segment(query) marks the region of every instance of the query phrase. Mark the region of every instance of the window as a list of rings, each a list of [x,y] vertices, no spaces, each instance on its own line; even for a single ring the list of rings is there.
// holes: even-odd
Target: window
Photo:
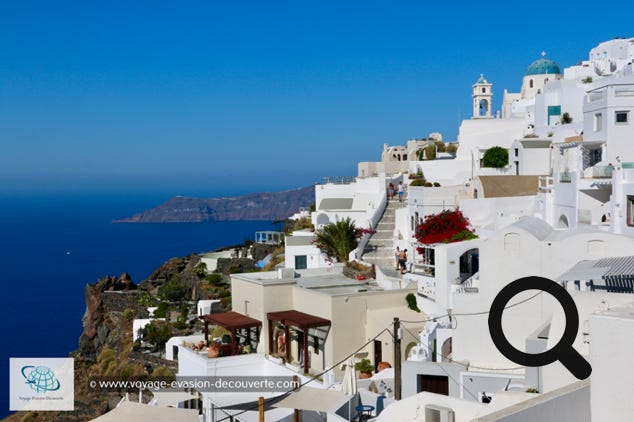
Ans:
[[[596,113],[594,116],[594,131],[597,132],[602,130],[602,114],[600,113]]]
[[[627,124],[628,122],[628,111],[617,111],[615,114],[615,120],[616,124]]]
[[[297,255],[299,256],[295,256],[295,269],[299,270],[302,269],[307,269],[307,256],[305,255]]]
[[[532,88],[533,88],[533,82],[532,78],[529,82],[529,87]]]
[[[602,150],[600,149],[593,149],[589,151],[590,159],[589,166],[593,166],[601,161],[602,157]]]
[[[630,226],[634,226],[634,196],[627,195],[627,225]]]
[[[449,385],[447,376],[441,376],[422,374],[417,374],[417,392],[427,391],[428,392],[445,395],[449,395]]]
[[[515,157],[518,157],[518,150],[520,149],[516,148],[515,147],[514,152]]]
[[[482,88],[482,93],[486,93],[486,88]]]

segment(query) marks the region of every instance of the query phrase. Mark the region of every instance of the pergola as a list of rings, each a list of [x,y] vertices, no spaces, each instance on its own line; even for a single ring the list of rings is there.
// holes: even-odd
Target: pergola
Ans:
[[[289,332],[289,327],[292,326],[297,328],[303,332],[304,339],[303,344],[303,353],[304,373],[309,373],[308,350],[308,329],[313,328],[327,326],[331,326],[331,321],[320,317],[293,310],[287,310],[289,311],[271,312],[267,313],[268,327],[269,353],[273,354],[273,321],[279,321],[284,327],[286,339],[290,339]],[[290,361],[290,347],[286,347],[286,360]]]
[[[237,348],[236,339],[238,330],[246,330],[246,337],[250,343],[253,339],[252,335],[252,329],[254,329],[256,343],[259,338],[260,330],[262,323],[260,321],[245,315],[232,311],[229,312],[209,314],[199,317],[204,323],[205,329],[205,339],[207,342],[209,335],[209,323],[214,324],[222,327],[228,330],[231,334],[231,348],[232,354],[236,354]]]

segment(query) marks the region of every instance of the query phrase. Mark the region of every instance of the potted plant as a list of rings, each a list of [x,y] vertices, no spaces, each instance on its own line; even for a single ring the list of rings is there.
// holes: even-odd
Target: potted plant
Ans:
[[[374,367],[371,363],[369,359],[365,358],[355,364],[355,369],[359,371],[360,373],[360,378],[364,379],[366,378],[370,378],[374,369]]]

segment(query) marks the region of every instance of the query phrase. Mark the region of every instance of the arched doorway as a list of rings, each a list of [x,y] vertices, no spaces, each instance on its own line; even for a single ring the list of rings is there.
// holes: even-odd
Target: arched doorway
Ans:
[[[488,116],[489,114],[489,101],[486,99],[480,99],[478,105],[479,116],[481,117]]]
[[[562,214],[559,219],[557,225],[558,228],[569,228],[569,222],[567,216],[564,214]]]
[[[452,339],[453,338],[449,337],[443,343],[441,347],[442,360],[443,362],[447,361],[451,361],[452,347]]]
[[[409,342],[411,343],[408,343],[405,349],[404,359],[408,359],[409,358],[412,351],[417,345],[417,343],[413,342]]]

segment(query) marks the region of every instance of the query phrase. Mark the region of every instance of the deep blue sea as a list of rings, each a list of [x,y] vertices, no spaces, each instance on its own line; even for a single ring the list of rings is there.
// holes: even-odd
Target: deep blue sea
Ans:
[[[43,194],[0,194],[0,323],[1,346],[0,351],[0,418],[8,415],[8,366],[10,357],[67,357],[69,352],[76,349],[82,329],[81,320],[85,309],[84,286],[106,275],[119,275],[127,271],[138,284],[169,258],[182,256],[195,252],[203,252],[253,239],[255,230],[272,230],[272,223],[264,221],[173,224],[116,224],[111,221],[154,207],[170,198],[170,194],[93,193]]]

